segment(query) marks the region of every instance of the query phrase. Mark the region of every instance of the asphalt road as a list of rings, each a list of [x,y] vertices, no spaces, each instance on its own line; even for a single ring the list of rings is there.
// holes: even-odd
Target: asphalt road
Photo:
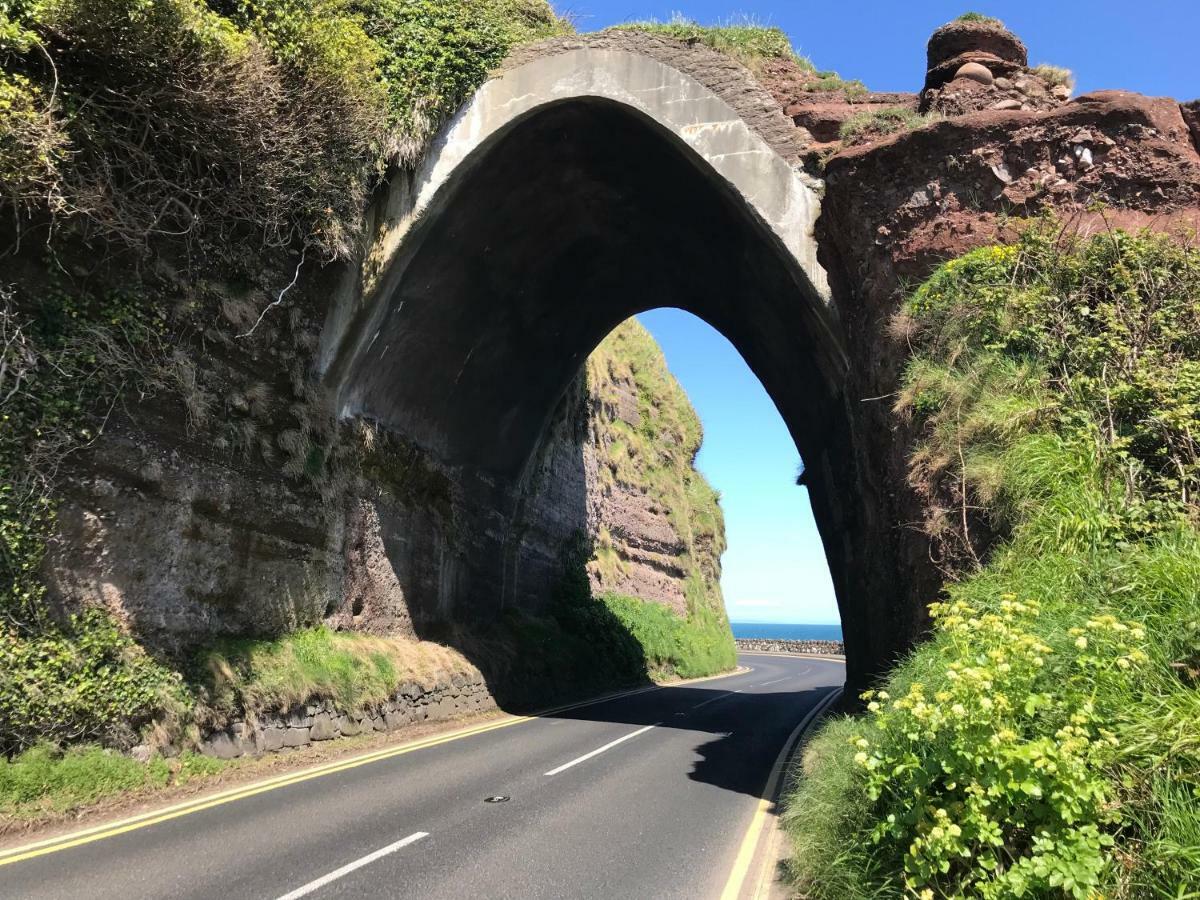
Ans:
[[[747,673],[685,686],[652,689],[499,728],[293,784],[74,847],[0,867],[0,896],[16,898],[289,898],[377,897],[432,898],[706,898],[720,895],[777,755],[798,723],[845,675],[841,663],[743,653]],[[490,796],[509,797],[506,802],[485,803]]]

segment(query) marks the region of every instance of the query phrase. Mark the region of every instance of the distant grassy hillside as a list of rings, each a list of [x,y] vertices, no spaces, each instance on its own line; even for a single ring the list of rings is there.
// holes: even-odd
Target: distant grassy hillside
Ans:
[[[815,898],[1179,898],[1200,896],[1200,401],[1200,253],[1160,236],[1115,231],[1086,240],[1065,238],[1052,223],[1033,227],[1013,246],[987,247],[948,262],[914,293],[896,327],[914,349],[899,403],[899,414],[913,417],[922,435],[911,461],[911,482],[926,499],[926,529],[952,582],[934,611],[935,631],[868,699],[867,715],[832,722],[808,747],[786,821],[796,846],[791,868],[802,894]],[[987,534],[1003,538],[989,556]]]

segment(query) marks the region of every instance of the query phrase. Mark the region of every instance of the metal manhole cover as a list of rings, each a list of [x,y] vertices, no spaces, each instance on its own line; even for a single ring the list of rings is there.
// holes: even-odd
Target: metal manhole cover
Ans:
[[[500,795],[494,795],[485,798],[483,802],[490,803],[501,803],[509,801],[511,797]]]

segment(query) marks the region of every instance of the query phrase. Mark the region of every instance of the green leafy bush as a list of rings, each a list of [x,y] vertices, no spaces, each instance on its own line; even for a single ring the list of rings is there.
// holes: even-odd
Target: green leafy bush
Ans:
[[[1193,837],[1200,833],[1200,808],[1193,802],[1200,779],[1200,700],[1195,689],[1200,625],[1200,536],[1196,528],[1196,458],[1186,436],[1200,426],[1200,387],[1192,373],[1200,359],[1200,253],[1162,236],[1115,232],[1084,240],[1061,239],[1052,223],[1029,228],[1015,246],[983,248],[942,266],[913,296],[897,328],[915,348],[898,407],[920,427],[911,474],[929,509],[926,525],[953,580],[943,603],[933,605],[934,633],[870,696],[867,716],[838,722],[816,743],[821,755],[804,768],[789,823],[799,847],[844,847],[827,857],[798,853],[791,864],[798,883],[813,897],[864,897],[1181,896],[1200,887]]]
[[[37,4],[9,4],[0,25],[0,51],[9,51],[0,85],[0,148],[13,150],[13,199],[34,201],[37,187],[51,187],[55,213],[79,220],[106,238],[141,249],[158,238],[225,243],[249,239],[277,248],[303,241],[330,256],[347,256],[359,235],[366,196],[386,164],[415,161],[431,133],[518,41],[567,29],[543,0],[210,0],[47,0]],[[70,165],[57,165],[68,144]]]

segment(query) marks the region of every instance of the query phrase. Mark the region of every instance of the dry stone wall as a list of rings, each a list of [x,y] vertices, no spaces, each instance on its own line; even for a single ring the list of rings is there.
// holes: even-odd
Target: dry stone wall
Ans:
[[[313,743],[376,732],[387,733],[415,724],[446,721],[492,710],[496,705],[482,676],[478,674],[453,673],[441,675],[426,684],[413,681],[402,684],[388,700],[372,708],[353,710],[340,709],[334,700],[307,703],[273,715],[261,715],[252,721],[236,719],[227,727],[208,734],[200,743],[201,752],[222,759],[230,759],[304,747]]]

